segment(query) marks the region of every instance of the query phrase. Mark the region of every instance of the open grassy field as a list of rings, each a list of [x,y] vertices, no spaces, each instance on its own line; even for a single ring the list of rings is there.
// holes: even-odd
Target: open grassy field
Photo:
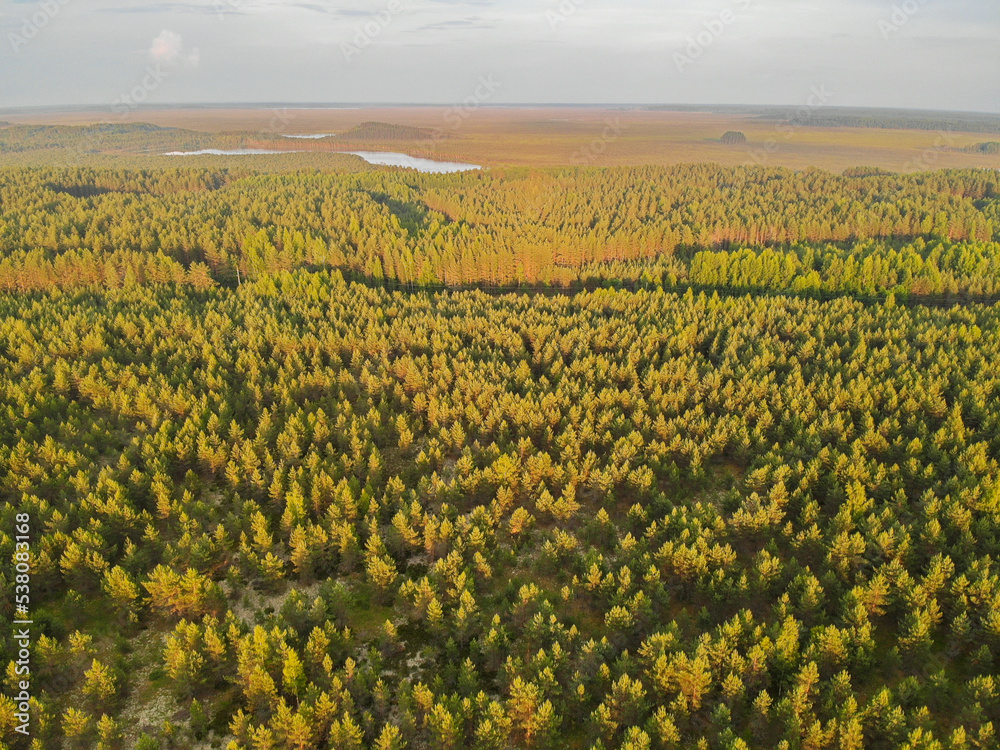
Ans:
[[[376,149],[402,151],[415,155],[494,166],[512,165],[545,167],[575,165],[605,166],[710,162],[726,165],[761,164],[801,169],[813,167],[836,171],[863,165],[899,172],[947,168],[1000,168],[1000,155],[962,153],[963,147],[997,139],[997,134],[834,127],[810,127],[745,115],[590,108],[468,108],[401,107],[360,109],[183,109],[139,110],[120,122],[142,122],[209,132],[250,131],[289,149],[332,150]],[[385,142],[352,141],[347,143],[282,138],[283,135],[345,132],[368,120],[434,130],[446,136],[435,140],[393,140],[390,149]],[[3,119],[14,124],[88,124],[113,119],[98,112],[80,112],[3,115]],[[727,146],[717,141],[728,129],[746,133],[748,144]]]

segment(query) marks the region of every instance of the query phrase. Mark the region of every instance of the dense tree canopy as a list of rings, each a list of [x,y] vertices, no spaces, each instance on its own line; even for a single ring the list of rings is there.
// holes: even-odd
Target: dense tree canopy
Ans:
[[[578,748],[582,750],[972,750],[998,747],[1000,624],[1000,306],[1000,250],[1000,181],[993,171],[953,171],[903,176],[858,168],[842,175],[761,168],[495,169],[452,176],[373,169],[348,156],[293,154],[272,170],[253,162],[128,166],[110,157],[79,167],[7,167],[0,170],[0,559],[15,560],[15,519],[31,517],[33,738],[15,733],[15,703],[0,696],[0,749],[225,747],[229,750]],[[87,131],[2,129],[0,150],[17,156],[92,138],[161,149],[191,132],[104,125]],[[6,564],[0,572],[0,614],[11,621],[17,581]],[[17,685],[15,641],[0,639],[5,695]],[[210,144],[261,145],[245,134],[220,134]]]
[[[230,284],[298,267],[335,267],[362,277],[426,286],[548,284],[565,285],[609,278],[665,286],[692,284],[742,289],[765,288],[800,292],[995,295],[1000,274],[996,260],[1000,226],[1000,184],[995,173],[983,171],[948,172],[910,176],[884,174],[846,175],[758,168],[730,169],[702,165],[670,168],[548,171],[500,169],[462,175],[421,175],[408,170],[268,174],[212,168],[125,170],[31,168],[5,170],[0,185],[0,285],[11,290],[176,281],[195,270],[197,280]]]
[[[11,558],[13,513],[28,512],[36,529],[34,584],[39,626],[36,747],[117,747],[121,738],[144,747],[188,747],[211,736],[238,748],[991,748],[997,743],[1000,555],[1000,388],[997,307],[932,308],[858,302],[604,289],[567,296],[389,291],[302,270],[277,272],[238,287],[199,290],[183,282],[0,295],[0,479],[3,495],[0,555]],[[0,730],[12,746],[10,707],[0,700]],[[4,577],[0,600],[10,602],[11,580]]]

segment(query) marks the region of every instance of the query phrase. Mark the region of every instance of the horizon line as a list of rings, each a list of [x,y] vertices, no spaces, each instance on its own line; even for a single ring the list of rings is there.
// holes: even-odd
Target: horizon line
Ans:
[[[139,106],[133,112],[154,112],[162,110],[195,109],[272,109],[276,108],[314,110],[401,108],[445,108],[462,107],[462,103],[446,102],[367,102],[257,101],[235,102],[169,102]],[[626,108],[639,110],[653,108],[692,110],[700,108],[725,108],[745,110],[795,109],[803,105],[785,103],[753,104],[722,102],[709,103],[645,102],[522,102],[516,103],[477,105],[477,109],[591,108],[595,109]],[[1000,118],[1000,111],[985,111],[861,105],[837,105],[824,108],[828,112],[864,111],[885,113],[898,112],[945,115],[973,115]],[[54,105],[26,105],[0,108],[0,115],[14,115],[38,112],[54,113],[95,112],[108,109],[108,104],[58,104]]]

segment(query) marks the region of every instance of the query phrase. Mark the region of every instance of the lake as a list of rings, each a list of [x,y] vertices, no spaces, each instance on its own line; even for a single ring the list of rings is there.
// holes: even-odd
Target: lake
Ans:
[[[355,155],[374,165],[403,167],[415,169],[423,173],[435,173],[439,174],[464,172],[483,169],[480,165],[467,163],[440,161],[412,156],[397,152],[347,151],[343,152],[315,152],[319,153],[342,153]],[[296,153],[302,153],[306,151],[296,150],[236,149],[225,150],[221,149],[204,149],[197,151],[176,151],[163,154],[167,156],[232,155],[270,155]],[[318,138],[322,136],[300,136]]]
[[[464,163],[439,161],[411,156],[404,153],[388,152],[353,151],[351,152],[343,152],[359,156],[367,162],[377,165],[413,168],[425,173],[454,173],[482,169],[480,165]]]
[[[283,150],[243,149],[224,150],[218,149],[202,149],[204,150],[186,152],[182,151],[169,152],[164,154],[166,156],[187,156],[210,155],[262,155],[292,153],[300,153],[299,151]]]

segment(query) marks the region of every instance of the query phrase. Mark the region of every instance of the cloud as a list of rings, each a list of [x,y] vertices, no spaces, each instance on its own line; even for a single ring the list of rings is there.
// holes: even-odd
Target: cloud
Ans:
[[[155,63],[173,65],[182,64],[197,68],[200,61],[200,51],[196,48],[186,50],[181,36],[169,30],[163,30],[158,36],[153,39],[149,52],[150,59]]]
[[[172,73],[197,70],[197,74],[171,76],[170,102],[260,101],[343,102],[429,102],[449,104],[466,98],[478,75],[495,74],[505,85],[493,103],[570,102],[800,104],[814,85],[834,88],[838,105],[853,105],[1000,111],[1000,15],[993,0],[805,0],[495,0],[397,0],[403,9],[351,69],[343,59],[341,44],[356,37],[358,26],[388,9],[388,0],[60,0],[60,11],[19,54],[0,43],[0,105],[15,106],[101,103],[133,84],[136,72],[150,62]],[[0,0],[0,42],[20,31],[36,10],[58,0]],[[673,58],[695,38],[717,26],[721,12],[729,10],[735,17],[693,66],[678,71]],[[879,23],[892,19],[894,5],[914,10],[887,38]],[[557,12],[567,19],[553,27],[549,12]],[[200,62],[197,47],[207,52]]]

